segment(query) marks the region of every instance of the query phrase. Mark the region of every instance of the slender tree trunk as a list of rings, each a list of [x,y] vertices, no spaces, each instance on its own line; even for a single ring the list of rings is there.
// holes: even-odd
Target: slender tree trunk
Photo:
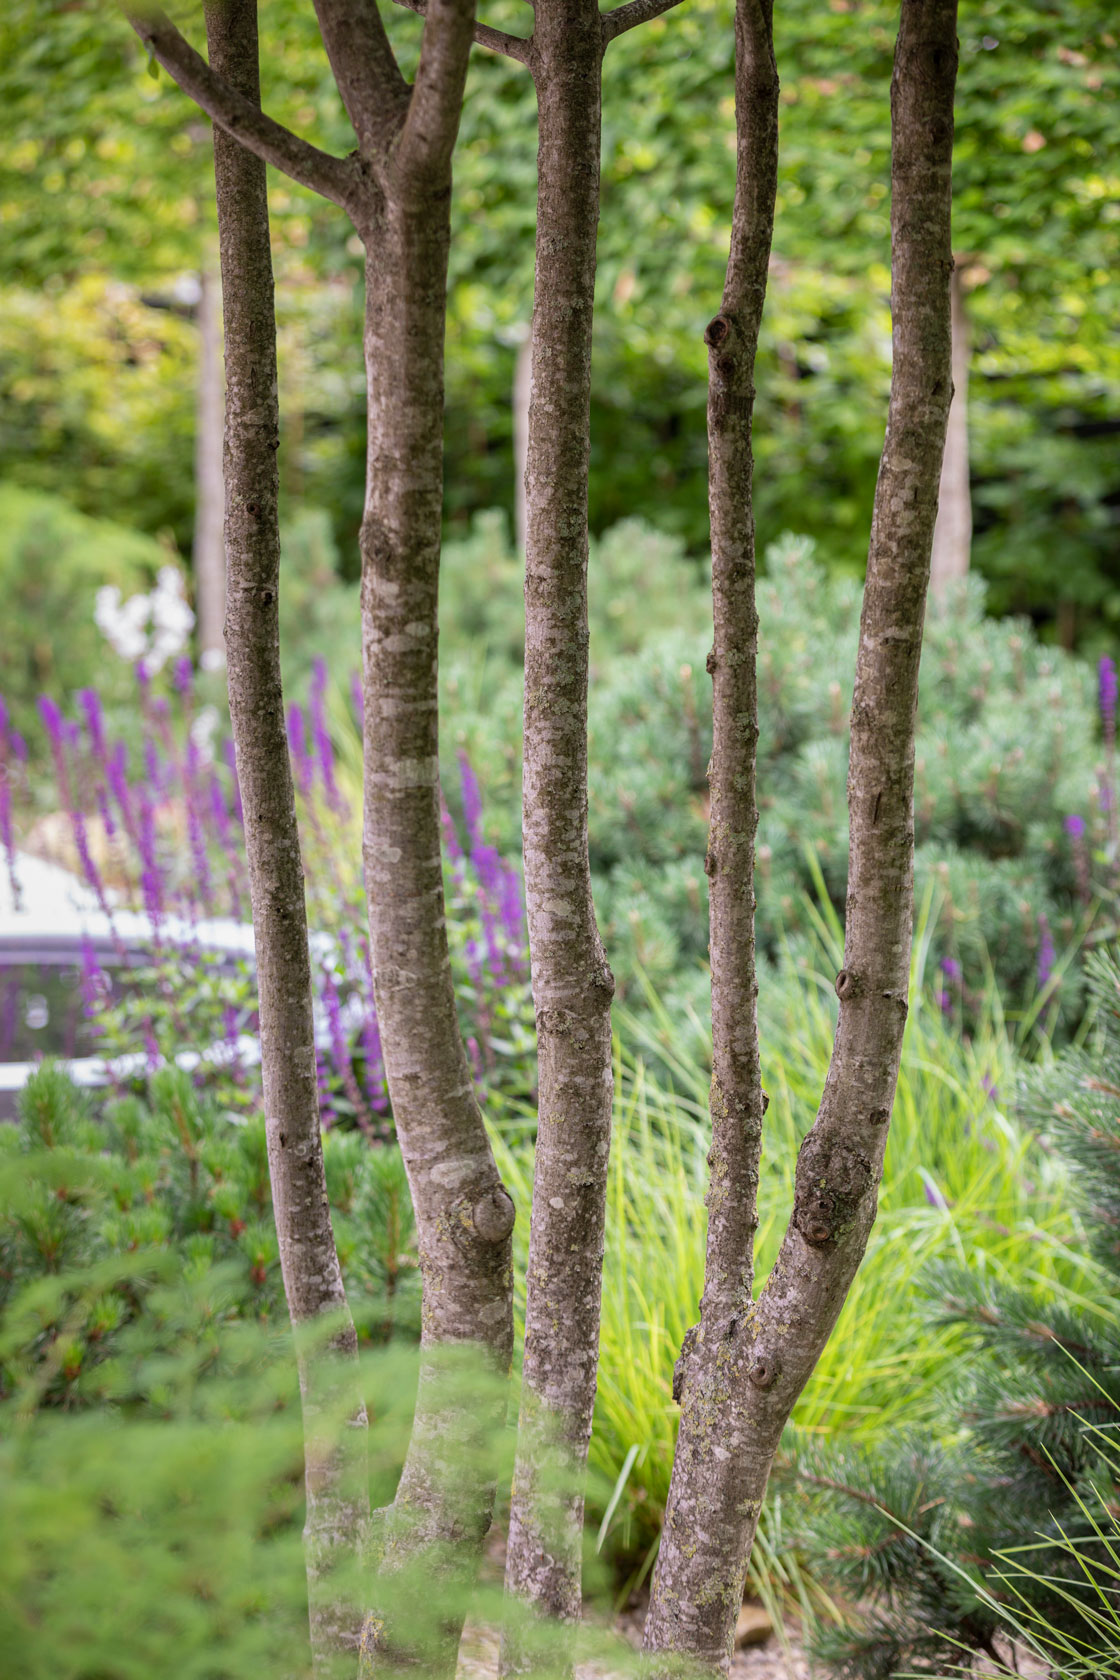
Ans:
[[[820,1111],[798,1154],[793,1214],[773,1270],[757,1302],[740,1289],[741,1311],[727,1315],[735,1283],[706,1280],[705,1297],[715,1308],[690,1337],[678,1366],[683,1414],[646,1634],[646,1649],[726,1671],[749,1556],[772,1461],[786,1422],[835,1324],[872,1226],[906,1017],[912,923],[912,784],[918,671],[938,484],[951,389],[949,300],[952,109],[956,65],[955,0],[903,0],[892,88],[892,230],[894,367],[887,434],[877,487],[857,661],[849,776],[850,856],[844,967],[836,980],[841,1012]],[[717,1207],[756,1199],[749,1158],[740,1177],[712,1181]],[[751,41],[760,38],[757,0],[739,0],[740,21]],[[750,1239],[744,1225],[738,1277],[748,1275]],[[739,100],[738,129],[752,126],[746,104]]]
[[[368,1518],[365,1411],[361,1396],[356,1343],[334,1242],[325,1182],[318,1106],[311,979],[302,864],[285,728],[279,652],[278,413],[275,324],[265,165],[216,128],[214,150],[225,320],[227,386],[225,462],[228,595],[226,638],[229,695],[243,804],[256,950],[265,1110],[273,1203],[285,1291],[296,1336],[306,1441],[306,1528],[313,1654],[320,1671],[340,1648],[356,1649],[361,1616],[334,1601],[330,1578],[333,1563],[352,1557]],[[256,0],[213,0],[205,12],[210,56],[213,67],[254,104],[259,102]]]
[[[951,282],[952,362],[953,396],[949,414],[932,550],[930,588],[935,602],[943,600],[953,584],[968,575],[970,564],[972,528],[968,431],[968,391],[970,352],[970,334],[960,268],[955,266]]]
[[[449,1349],[482,1348],[493,1372],[508,1374],[512,1343],[512,1201],[502,1186],[485,1131],[457,1021],[446,934],[440,831],[437,687],[437,608],[442,515],[443,344],[450,191],[449,169],[407,192],[387,192],[364,235],[368,252],[365,342],[369,417],[367,499],[361,534],[365,777],[364,857],[376,1001],[393,1112],[415,1207],[423,1282],[422,1375],[410,1449],[385,1537],[384,1570],[399,1577],[424,1558],[414,1589],[429,1596],[423,1660],[430,1672],[453,1674],[462,1619],[450,1602],[473,1574],[492,1515],[494,1474],[483,1436],[500,1425],[505,1400],[473,1401],[446,1355]],[[395,1619],[367,1623],[366,1662],[400,1660],[400,1611]]]
[[[224,497],[223,472],[223,419],[224,403],[221,320],[222,302],[219,278],[210,266],[202,267],[197,315],[199,357],[195,449],[195,521],[192,559],[194,578],[199,650],[204,668],[224,660],[223,626],[226,590],[223,527]]]
[[[528,1272],[522,1397],[505,1581],[510,1594],[553,1622],[575,1624],[580,1616],[584,1480],[596,1386],[606,1183],[613,1093],[610,1010],[614,984],[596,926],[591,889],[587,831],[588,537],[587,515],[592,332],[599,205],[602,31],[596,0],[537,0],[531,62],[539,96],[537,256],[526,482],[527,504],[523,844],[539,1072],[538,1124]],[[511,1621],[502,1646],[504,1674],[533,1667],[533,1639]],[[563,1663],[552,1633],[548,1666]]]
[[[709,324],[709,474],[714,644],[707,663],[713,684],[713,748],[708,776],[711,802],[708,855],[713,1044],[712,1129],[707,1247],[701,1333],[705,1341],[720,1337],[751,1302],[755,1201],[765,1099],[761,1089],[756,1004],[753,869],[757,813],[755,780],[757,729],[755,566],[752,433],[755,359],[766,291],[777,181],[778,78],[772,44],[771,0],[751,0],[737,23],[738,170],[730,257],[720,314]]]
[[[714,644],[707,663],[713,682],[713,749],[709,772],[711,807],[708,853],[713,1059],[707,1249],[700,1323],[687,1336],[674,1377],[674,1397],[684,1401],[669,1504],[646,1633],[649,1650],[674,1649],[709,1658],[702,1646],[710,1623],[722,1643],[729,1606],[732,1626],[741,1600],[748,1545],[740,1523],[720,1534],[705,1512],[714,1467],[726,1443],[709,1415],[726,1397],[721,1355],[731,1350],[751,1308],[758,1177],[765,1099],[761,1086],[756,1001],[753,870],[757,811],[755,783],[757,728],[755,565],[752,432],[755,359],[765,297],[776,199],[779,83],[773,48],[772,0],[738,0],[736,15],[737,176],[728,270],[720,312],[705,330],[709,351],[709,468]],[[710,1593],[690,1566],[690,1551],[711,1563]],[[675,1603],[684,1575],[700,1600]]]

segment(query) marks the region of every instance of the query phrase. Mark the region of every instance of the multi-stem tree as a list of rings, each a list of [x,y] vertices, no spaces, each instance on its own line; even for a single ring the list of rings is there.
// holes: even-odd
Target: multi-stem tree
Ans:
[[[345,161],[319,152],[261,114],[256,98],[200,58],[158,10],[131,14],[151,52],[233,140],[343,206],[366,245],[369,454],[362,538],[365,729],[365,862],[377,1001],[394,1112],[416,1207],[423,1267],[425,1370],[410,1451],[382,1554],[387,1568],[412,1555],[475,1557],[491,1515],[492,1476],[463,1456],[462,1406],[450,1398],[438,1353],[449,1344],[482,1343],[502,1370],[510,1355],[510,1201],[499,1181],[470,1082],[454,1014],[444,931],[438,812],[435,659],[441,496],[442,340],[449,230],[450,163],[471,39],[530,64],[540,109],[540,193],[527,481],[525,858],[541,1068],[541,1116],[531,1241],[525,1382],[508,1572],[510,1590],[562,1624],[578,1615],[582,1479],[594,1392],[610,1086],[610,977],[591,906],[586,830],[586,619],[588,395],[598,201],[600,69],[605,44],[624,28],[666,9],[670,0],[637,0],[604,17],[586,0],[540,0],[530,42],[476,25],[465,0],[429,0],[416,85],[403,83],[374,6],[355,0],[315,0],[324,42],[359,145]],[[736,0],[737,187],[727,282],[721,311],[709,325],[715,720],[709,853],[714,1056],[708,1250],[701,1319],[678,1361],[681,1431],[646,1637],[648,1650],[724,1666],[770,1464],[785,1422],[834,1324],[871,1228],[905,1019],[911,918],[913,727],[930,549],[949,396],[949,193],[956,0],[904,0],[892,92],[894,378],[872,530],[852,721],[850,882],[838,1033],[820,1111],[801,1151],[793,1216],[771,1279],[753,1300],[753,1233],[762,1118],[753,949],[754,754],[757,729],[751,443],[754,364],[773,226],[778,122],[771,0]],[[429,1667],[451,1672],[460,1624],[441,1613],[423,1652]],[[367,1660],[400,1654],[400,1632],[370,1619]],[[507,1671],[526,1666],[529,1648],[514,1637],[503,1652]],[[330,1270],[330,1230],[315,1233],[313,1263]]]

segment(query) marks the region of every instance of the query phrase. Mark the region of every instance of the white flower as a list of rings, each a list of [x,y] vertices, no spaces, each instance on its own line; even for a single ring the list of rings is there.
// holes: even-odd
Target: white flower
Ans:
[[[150,611],[148,597],[139,594],[122,603],[119,587],[108,585],[97,591],[94,614],[95,622],[116,653],[124,659],[134,662],[143,655],[147,644],[145,631]]]
[[[156,671],[186,646],[195,617],[185,598],[181,575],[174,566],[164,566],[159,572],[156,585],[150,595],[137,594],[122,603],[120,589],[108,584],[96,592],[94,614],[95,623],[118,655],[134,664],[142,658],[150,672]]]
[[[212,704],[201,709],[190,728],[190,737],[201,758],[207,762],[213,760],[213,739],[220,722],[218,709]]]

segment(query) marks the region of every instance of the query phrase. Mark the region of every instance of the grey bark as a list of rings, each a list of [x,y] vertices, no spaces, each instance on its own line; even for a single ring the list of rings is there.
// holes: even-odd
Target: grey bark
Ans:
[[[393,1109],[416,1214],[423,1281],[422,1347],[426,1356],[412,1438],[383,1566],[397,1573],[411,1569],[418,1554],[446,1549],[445,1593],[475,1567],[491,1518],[494,1487],[471,1444],[480,1420],[441,1376],[440,1350],[455,1344],[482,1345],[497,1372],[508,1372],[512,1343],[512,1202],[501,1184],[484,1127],[457,1023],[445,928],[438,782],[437,609],[442,503],[442,414],[445,277],[449,239],[450,161],[407,182],[389,169],[373,221],[361,228],[367,249],[366,358],[369,406],[367,497],[361,535],[364,678],[365,812],[364,853],[376,1000]],[[432,1671],[453,1674],[462,1615],[446,1617],[424,1662]],[[370,1623],[366,1658],[398,1654],[391,1622],[386,1632]]]
[[[346,208],[367,250],[366,354],[368,409],[367,497],[361,533],[365,738],[364,856],[375,992],[390,1095],[417,1221],[423,1287],[421,1380],[412,1438],[394,1506],[382,1525],[381,1579],[398,1578],[381,1596],[398,1610],[400,1578],[428,1576],[429,1592],[448,1608],[422,1658],[431,1673],[453,1673],[463,1606],[451,1608],[445,1592],[471,1577],[491,1518],[494,1470],[476,1446],[505,1410],[496,1390],[480,1407],[466,1399],[455,1351],[479,1350],[491,1374],[508,1375],[512,1338],[512,1203],[497,1173],[458,1030],[445,927],[438,802],[437,605],[442,503],[443,347],[452,157],[474,24],[472,0],[434,0],[428,8],[416,78],[411,88],[400,75],[375,6],[356,0],[315,0],[324,44],[360,144],[346,160],[320,152],[262,114],[257,103],[200,58],[157,7],[129,5],[127,14],[155,57],[225,132],[253,152]],[[367,1617],[362,1640],[362,1670],[408,1658],[409,1626],[392,1612]]]
[[[278,412],[275,319],[265,166],[218,128],[213,139],[224,304],[228,394],[225,431],[226,543],[228,559],[227,655],[229,696],[243,806],[256,952],[265,1111],[273,1204],[284,1284],[296,1341],[305,1431],[306,1527],[312,1647],[317,1670],[323,1671],[339,1648],[357,1648],[361,1617],[334,1599],[332,1564],[353,1554],[367,1523],[366,1419],[359,1378],[357,1347],[332,1232],[321,1145],[304,881],[285,727],[279,651]],[[256,0],[213,0],[205,12],[211,65],[250,102],[259,101]]]
[[[526,471],[525,672],[522,830],[532,981],[538,1044],[538,1122],[528,1268],[522,1394],[506,1563],[506,1593],[532,1613],[572,1628],[580,1616],[584,1484],[597,1374],[606,1185],[613,1091],[610,1012],[614,981],[599,937],[592,899],[587,835],[588,497],[591,359],[600,185],[602,27],[596,0],[537,0],[530,63],[537,89],[539,126],[536,270]],[[532,1624],[511,1616],[503,1638],[501,1669],[505,1675],[534,1667]],[[558,1648],[554,1626],[548,1648],[550,1669],[563,1669],[570,1656]]]
[[[225,584],[223,450],[223,422],[224,400],[221,325],[221,292],[218,276],[209,266],[202,267],[197,315],[199,353],[195,448],[195,517],[192,555],[199,649],[204,664],[224,658],[223,627],[225,608]]]
[[[967,407],[970,354],[970,333],[960,268],[955,266],[951,283],[952,365],[953,393],[949,414],[932,550],[930,588],[935,603],[943,600],[954,584],[967,576],[970,566],[972,523]]]
[[[792,1215],[775,1266],[758,1299],[752,1302],[741,1281],[749,1275],[750,1219],[741,1221],[740,1275],[707,1280],[700,1324],[688,1337],[677,1368],[682,1420],[645,1637],[646,1651],[725,1672],[763,1495],[782,1430],[836,1322],[873,1222],[907,1009],[912,913],[914,728],[921,643],[938,485],[951,388],[949,299],[952,114],[956,65],[955,0],[903,0],[892,87],[892,295],[894,362],[887,432],[876,492],[852,711],[849,779],[850,855],[844,966],[836,980],[840,1019],[818,1116],[799,1152]],[[755,1199],[748,1155],[741,1178],[714,1186],[731,1205]],[[759,39],[759,0],[739,0],[739,20],[750,40]],[[740,140],[753,123],[747,105],[738,102]],[[741,1307],[727,1316],[737,1287]]]

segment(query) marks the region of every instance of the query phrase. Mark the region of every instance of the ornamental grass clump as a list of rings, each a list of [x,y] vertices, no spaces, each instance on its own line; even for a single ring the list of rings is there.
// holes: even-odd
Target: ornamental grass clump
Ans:
[[[916,934],[909,1016],[876,1226],[838,1325],[794,1412],[790,1441],[840,1441],[864,1451],[907,1423],[925,1432],[940,1425],[945,1368],[965,1357],[969,1335],[957,1322],[928,1325],[920,1283],[932,1263],[960,1258],[979,1280],[1034,1278],[1072,1310],[1090,1310],[1097,1272],[1081,1251],[1081,1224],[1070,1203],[1069,1168],[1006,1113],[1017,1080],[1017,1060],[993,989],[975,1030],[966,1040],[938,1005],[933,985],[933,917],[926,913]],[[650,989],[642,1012],[617,1011],[615,1139],[609,1176],[599,1389],[591,1446],[592,1514],[602,1553],[614,1566],[619,1602],[640,1591],[657,1556],[676,1429],[674,1362],[702,1289],[707,1139],[703,1119],[709,1079],[708,1026],[695,1016],[687,1032]],[[792,1192],[797,1153],[827,1059],[837,1008],[831,977],[837,964],[836,931],[819,934],[809,966],[766,971],[762,986],[763,1082],[768,1094],[756,1266],[761,1281],[772,1266]],[[779,1609],[793,1595],[806,1611],[828,1612],[830,1572],[802,1550],[797,1496],[782,1482],[768,1494],[751,1586]],[[515,1196],[525,1183],[525,1161],[515,1144],[498,1158]]]
[[[948,1673],[972,1667],[1011,1669],[1016,1641],[1037,1652],[1062,1676],[1114,1673],[1120,1590],[1115,1538],[1120,1486],[1116,1433],[1120,1420],[1120,1316],[1116,1308],[1120,1253],[1120,962],[1098,953],[1087,964],[1095,1021],[1086,1043],[1023,1074],[1017,1103],[1030,1128],[1031,1175],[1064,1166],[1075,1228],[1072,1257],[1082,1280],[1075,1289],[1041,1265],[1042,1242],[1012,1270],[948,1254],[924,1275],[926,1335],[953,1337],[954,1356],[946,1361],[923,1428],[911,1415],[904,1431],[860,1448],[802,1439],[796,1458],[797,1484],[812,1501],[803,1539],[812,1565],[830,1589],[860,1611],[822,1637],[819,1653],[835,1673],[856,1680],[879,1680],[898,1672]]]

